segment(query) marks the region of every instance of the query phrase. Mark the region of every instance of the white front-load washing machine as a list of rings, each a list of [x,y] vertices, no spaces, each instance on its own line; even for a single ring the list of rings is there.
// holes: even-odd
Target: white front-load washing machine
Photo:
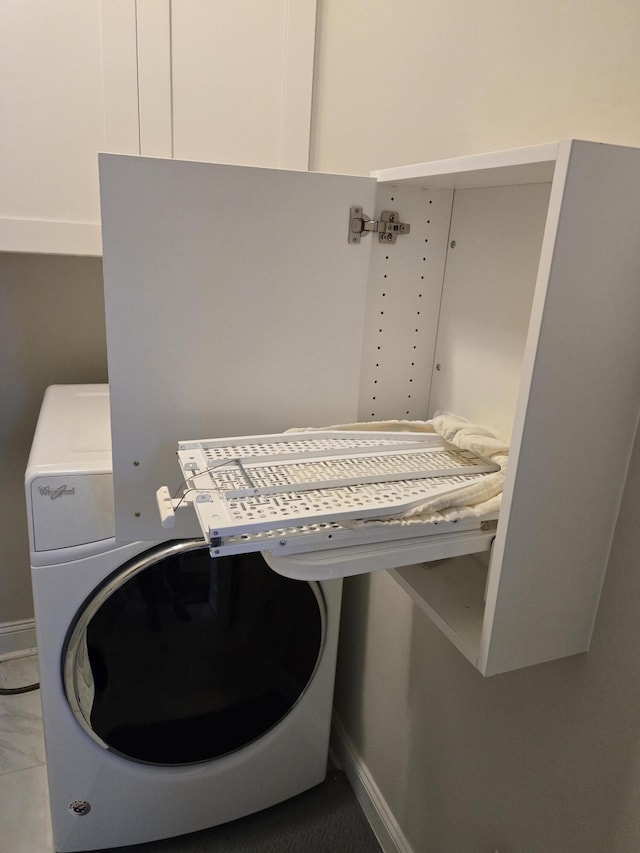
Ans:
[[[49,387],[42,406],[26,474],[33,586],[53,835],[56,851],[78,851],[140,843],[213,826],[268,807],[323,781],[326,769],[341,595],[341,580],[313,583],[287,579],[272,572],[257,553],[214,560],[201,539],[115,544],[108,386],[81,385]]]

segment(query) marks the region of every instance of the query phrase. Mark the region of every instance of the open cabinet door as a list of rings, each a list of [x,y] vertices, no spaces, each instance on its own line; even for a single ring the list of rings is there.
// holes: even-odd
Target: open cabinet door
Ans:
[[[371,239],[351,246],[346,238],[351,204],[373,212],[376,181],[372,179],[101,154],[100,167],[105,292],[117,535],[118,542],[167,539],[156,509],[155,492],[163,484],[177,491],[181,482],[176,456],[178,440],[275,432],[290,428],[356,420],[364,309]],[[174,529],[175,538],[202,535],[193,513],[182,513]]]

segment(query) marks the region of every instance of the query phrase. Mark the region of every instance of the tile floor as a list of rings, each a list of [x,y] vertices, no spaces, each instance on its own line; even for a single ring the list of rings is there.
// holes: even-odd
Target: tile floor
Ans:
[[[53,853],[49,815],[44,744],[39,689],[28,693],[8,696],[0,695],[0,848],[15,853]],[[32,655],[0,661],[0,687],[11,688],[38,682],[37,655]]]

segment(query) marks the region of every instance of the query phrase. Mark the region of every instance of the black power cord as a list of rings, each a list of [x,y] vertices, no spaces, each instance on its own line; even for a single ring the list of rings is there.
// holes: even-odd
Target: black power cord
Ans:
[[[41,686],[37,682],[36,683],[17,688],[0,688],[0,695],[14,695],[21,694],[37,690]]]
[[[37,690],[40,686],[39,682],[38,682],[24,686],[13,688],[0,687],[0,696],[15,695],[23,694]],[[0,661],[0,664],[4,662],[5,661]]]

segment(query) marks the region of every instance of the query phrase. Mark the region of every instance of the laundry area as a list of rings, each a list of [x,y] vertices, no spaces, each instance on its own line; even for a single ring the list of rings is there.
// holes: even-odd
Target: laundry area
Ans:
[[[631,106],[640,20],[630,2],[610,16],[599,2],[569,21],[568,8],[548,10],[554,34],[491,1],[458,17],[440,0],[401,8],[333,0],[223,3],[64,0],[53,10],[31,0],[2,10],[0,68],[23,72],[0,91],[16,120],[0,151],[8,207],[0,215],[0,341],[3,376],[2,463],[8,488],[0,518],[3,601],[0,618],[0,809],[14,853],[249,851],[432,853],[635,853],[640,842],[633,804],[640,785],[635,667],[639,473],[635,446],[640,400],[640,127]],[[49,129],[34,150],[19,144],[32,125]],[[361,73],[377,53],[383,72]],[[527,112],[512,111],[515,86]]]

